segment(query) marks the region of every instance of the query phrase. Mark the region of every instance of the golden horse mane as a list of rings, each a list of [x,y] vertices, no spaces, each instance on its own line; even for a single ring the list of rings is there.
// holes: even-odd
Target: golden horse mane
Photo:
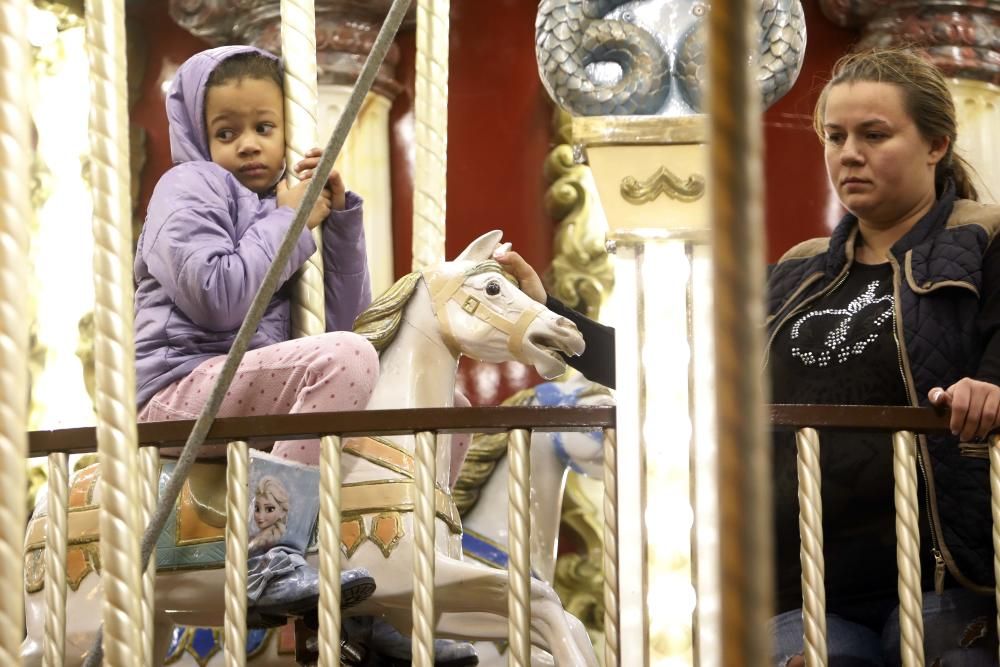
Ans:
[[[506,455],[508,446],[508,434],[504,432],[488,434],[478,434],[473,437],[468,452],[453,490],[453,498],[462,516],[471,510],[478,501],[482,487],[493,473],[500,460]],[[536,387],[530,387],[514,394],[500,404],[507,406],[522,406],[532,404],[536,395]],[[580,393],[577,399],[584,399],[597,395],[610,395],[609,389],[594,383],[589,383]]]
[[[422,276],[422,272],[416,271],[403,276],[384,293],[372,302],[370,306],[356,318],[352,331],[364,337],[373,345],[380,355],[391,344],[401,325],[404,308],[413,294]],[[478,263],[465,272],[466,277],[488,272],[499,272],[517,287],[518,283],[497,261],[487,260]]]
[[[370,306],[356,318],[353,331],[364,337],[373,345],[380,355],[393,340],[400,326],[404,307],[412,295],[421,277],[421,272],[413,272],[402,277],[384,293],[372,302]]]

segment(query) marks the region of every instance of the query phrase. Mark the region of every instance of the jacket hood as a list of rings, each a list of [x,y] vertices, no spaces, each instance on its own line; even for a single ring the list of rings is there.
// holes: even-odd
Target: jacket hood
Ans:
[[[237,54],[255,52],[277,60],[277,56],[250,46],[234,45],[214,48],[197,53],[184,62],[175,74],[166,103],[172,161],[176,164],[191,161],[211,161],[204,119],[205,85],[211,73],[223,61]]]

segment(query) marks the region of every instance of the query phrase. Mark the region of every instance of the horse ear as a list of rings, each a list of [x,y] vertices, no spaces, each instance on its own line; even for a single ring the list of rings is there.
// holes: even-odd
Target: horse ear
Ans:
[[[498,230],[493,230],[481,236],[470,244],[454,261],[468,260],[478,262],[491,258],[494,250],[502,237],[502,231]]]

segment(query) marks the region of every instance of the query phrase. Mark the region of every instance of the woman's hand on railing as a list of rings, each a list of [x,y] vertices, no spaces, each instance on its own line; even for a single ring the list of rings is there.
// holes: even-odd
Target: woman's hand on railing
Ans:
[[[952,433],[959,436],[964,442],[975,437],[983,438],[1000,425],[1000,386],[966,377],[947,388],[936,387],[927,392],[930,403],[936,407],[948,407],[951,411],[950,426]]]

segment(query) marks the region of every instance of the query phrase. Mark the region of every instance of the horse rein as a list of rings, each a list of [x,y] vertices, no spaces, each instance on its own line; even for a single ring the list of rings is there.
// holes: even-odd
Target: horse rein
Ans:
[[[458,304],[464,312],[477,318],[507,335],[507,348],[515,358],[520,358],[526,333],[529,326],[545,309],[543,305],[532,300],[516,320],[510,319],[466,290],[464,284],[469,276],[464,273],[449,277],[435,271],[426,271],[421,274],[429,290],[432,302],[432,310],[438,322],[442,338],[447,348],[457,357],[461,352],[454,336],[446,308],[448,302],[453,301]]]

